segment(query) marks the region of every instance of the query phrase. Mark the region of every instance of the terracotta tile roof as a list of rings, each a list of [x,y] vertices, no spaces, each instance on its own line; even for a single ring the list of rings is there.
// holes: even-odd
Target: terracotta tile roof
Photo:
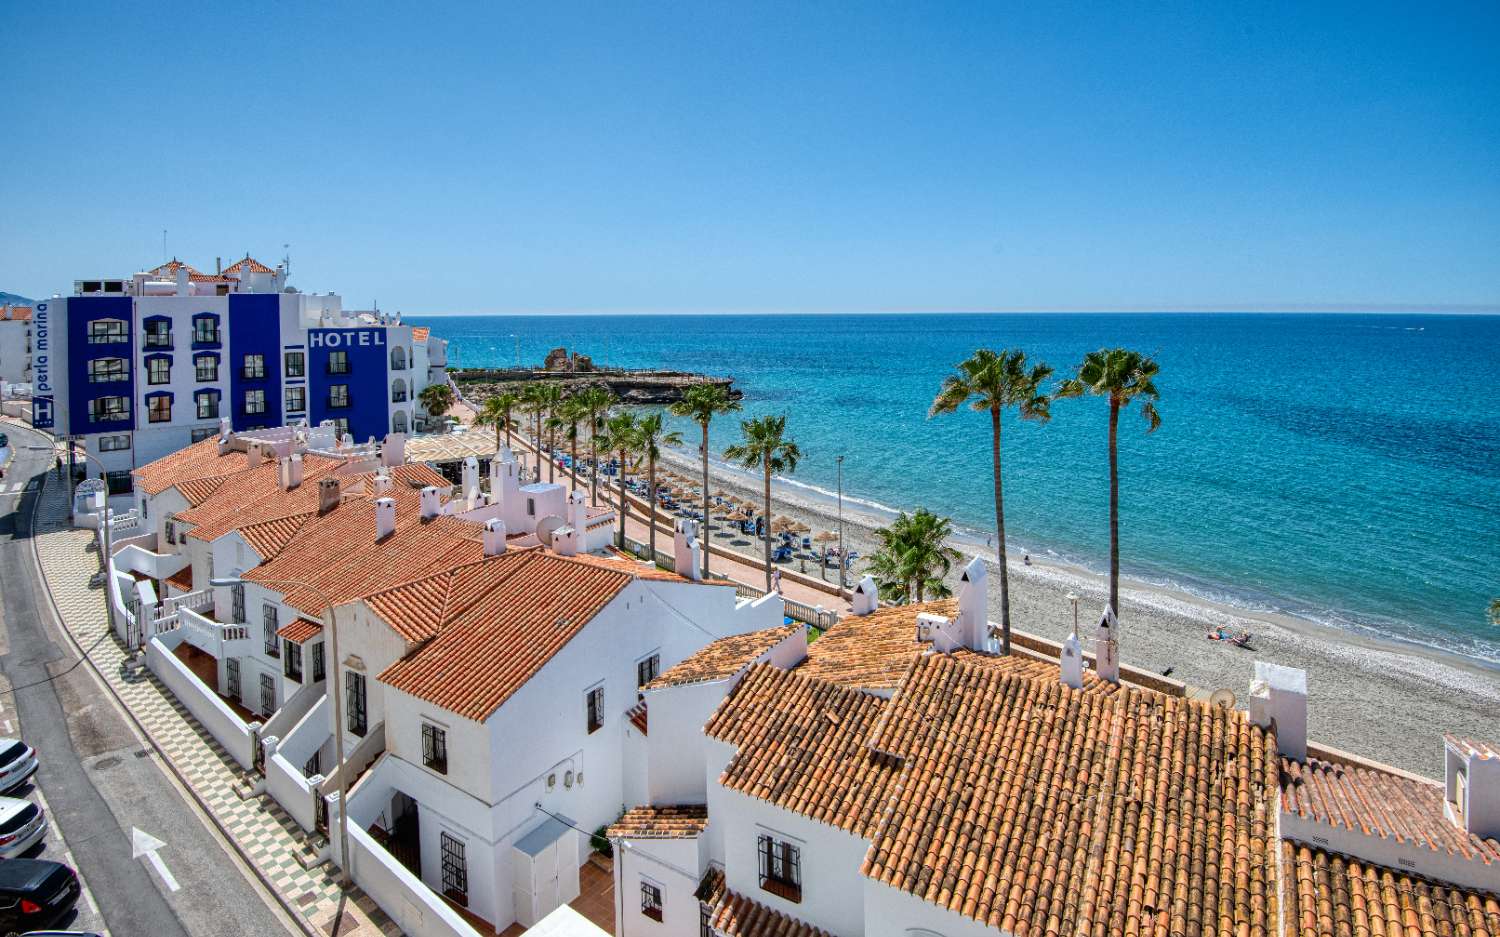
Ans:
[[[211,275],[198,273],[194,273],[189,276],[189,282],[200,283],[200,282],[219,283],[228,283],[235,282],[233,278],[227,277],[220,275]]]
[[[893,761],[872,751],[865,743],[887,703],[881,698],[765,664],[754,667],[712,715],[703,733],[737,747],[719,780],[723,786],[862,836],[872,834],[880,816],[888,787],[897,775]]]
[[[699,887],[696,897],[709,906],[709,926],[717,933],[722,933],[730,937],[832,937],[828,933],[796,918],[771,909],[726,887],[722,871],[712,868]]]
[[[426,342],[430,335],[430,327],[412,327],[412,338],[414,342],[419,343]]]
[[[1270,936],[1278,921],[1274,844],[1276,820],[1274,742],[1266,731],[1250,724],[1245,714],[1131,687],[1109,695],[1092,695],[935,654],[918,657],[870,737],[870,746],[904,762],[863,867],[866,876],[1012,934],[1234,934],[1253,937]]]
[[[20,306],[0,305],[0,319],[11,321],[31,321],[33,313],[33,307],[27,306]]]
[[[800,625],[783,625],[757,631],[721,638],[712,642],[646,684],[646,689],[726,679],[804,626]]]
[[[678,582],[684,583],[693,582],[698,585],[721,586],[735,586],[734,582],[729,580],[714,580],[692,581],[670,570],[664,569],[654,564],[647,565],[633,556],[622,554],[612,548],[608,555],[585,554],[581,553],[571,558],[580,562],[624,573],[643,580]]]
[[[218,436],[213,436],[133,470],[136,486],[150,495],[156,495],[176,485],[198,479],[219,478],[243,470],[246,462],[246,453],[231,451],[223,455],[218,454]]]
[[[960,647],[951,653],[952,658],[971,665],[1038,680],[1060,681],[1060,671],[1058,662],[1029,657],[1022,650],[1006,656],[981,653]],[[1094,670],[1084,670],[1082,692],[1091,695],[1109,695],[1119,691],[1122,686],[1100,678]]]
[[[536,673],[602,609],[633,581],[626,573],[533,549],[519,554],[508,553],[489,562],[508,561],[509,573],[469,603],[465,610],[440,625],[441,630],[431,641],[381,674],[380,679],[388,685],[479,723],[485,720]]]
[[[299,616],[289,623],[277,630],[277,635],[298,644],[303,643],[321,633],[323,627],[320,622]]]
[[[179,571],[171,575],[165,580],[166,584],[184,592],[189,592],[193,591],[193,575],[191,563]]]
[[[606,830],[607,837],[648,838],[662,839],[695,837],[704,831],[708,822],[708,814],[706,805],[672,805],[668,806],[641,806],[632,808]]]
[[[179,269],[185,268],[191,276],[199,273],[196,269],[189,265],[174,258],[173,260],[158,266],[148,271],[152,276],[160,276],[175,277]]]
[[[179,483],[176,487],[188,502],[190,506],[197,506],[207,500],[231,475],[222,475],[206,478],[192,479]]]
[[[247,255],[245,258],[230,265],[222,270],[225,275],[242,273],[247,270],[254,273],[274,273],[275,271]]]
[[[315,516],[312,511],[279,518],[240,528],[239,533],[251,547],[264,560],[274,557],[309,519]]]
[[[1487,741],[1459,736],[1449,733],[1444,735],[1445,742],[1455,747],[1466,754],[1484,759],[1495,758],[1500,758],[1500,748]]]
[[[268,460],[253,468],[245,467],[245,453],[238,453],[241,469],[221,484],[205,501],[177,513],[179,519],[195,525],[187,536],[210,542],[232,531],[279,518],[316,510],[318,503],[318,480],[343,465],[343,460],[303,453],[303,479],[297,487],[289,491],[280,487],[279,466],[275,460]]]
[[[627,711],[627,719],[644,735],[649,735],[649,728],[648,705],[643,700]]]
[[[925,612],[951,617],[957,615],[957,599],[946,599],[900,606],[883,607],[868,615],[843,617],[809,646],[807,659],[799,668],[805,675],[847,686],[874,689],[894,688],[909,668],[914,657],[931,646],[916,640],[916,619],[918,614]]]
[[[1285,937],[1364,937],[1369,934],[1396,937],[1450,937],[1500,937],[1500,896],[1440,884],[1400,871],[1288,841],[1281,841]]]
[[[496,587],[528,563],[531,551],[508,550],[505,554],[434,572],[401,583],[368,596],[367,601],[373,610],[404,639],[410,642],[429,640],[465,612],[488,591]]]
[[[1445,817],[1443,807],[1444,791],[1440,784],[1358,763],[1344,763],[1309,757],[1305,764],[1286,758],[1280,759],[1280,783],[1283,810],[1309,820],[1374,835],[1391,836],[1402,842],[1413,842],[1470,859],[1478,858],[1487,863],[1500,863],[1500,840],[1480,838],[1467,833]]]

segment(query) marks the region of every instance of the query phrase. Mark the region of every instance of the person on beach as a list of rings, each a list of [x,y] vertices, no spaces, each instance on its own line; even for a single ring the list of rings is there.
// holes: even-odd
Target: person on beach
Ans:
[[[777,569],[773,571],[772,578],[772,592],[781,593],[781,570]]]

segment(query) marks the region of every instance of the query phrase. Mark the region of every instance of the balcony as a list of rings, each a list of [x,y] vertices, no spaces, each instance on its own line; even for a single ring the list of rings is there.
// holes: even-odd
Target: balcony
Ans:
[[[243,624],[224,624],[209,618],[186,606],[180,606],[176,609],[179,626],[187,642],[218,659],[250,656],[257,651],[256,643],[251,637],[248,627]]]
[[[173,337],[169,334],[151,334],[149,333],[144,336],[143,343],[143,347],[148,350],[157,349],[163,349],[170,350],[174,348]]]

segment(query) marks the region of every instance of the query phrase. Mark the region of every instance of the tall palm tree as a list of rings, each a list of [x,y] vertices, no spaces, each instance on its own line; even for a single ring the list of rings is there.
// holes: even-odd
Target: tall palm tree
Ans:
[[[968,359],[958,364],[955,373],[946,377],[929,410],[929,417],[954,412],[967,401],[974,412],[989,412],[991,427],[993,488],[997,533],[997,553],[1001,590],[1001,653],[1010,654],[1011,632],[1002,473],[1002,411],[1015,407],[1022,418],[1046,422],[1050,417],[1049,400],[1042,390],[1042,384],[1053,372],[1044,362],[1028,366],[1025,353],[1019,350],[1001,350],[979,349]]]
[[[479,425],[491,425],[495,427],[497,456],[501,446],[501,429],[505,431],[505,445],[509,447],[511,440],[512,412],[521,399],[513,392],[506,392],[486,399],[476,420]]]
[[[556,418],[556,412],[562,400],[562,390],[560,385],[551,383],[541,384],[538,394],[538,404],[546,415],[540,422],[548,428],[546,445],[548,470],[548,483],[555,482],[556,461],[554,455],[556,443],[556,434],[562,424]],[[540,482],[540,473],[538,469],[538,479]],[[539,435],[539,449],[541,440]]]
[[[687,389],[680,400],[669,406],[674,415],[689,418],[701,426],[702,438],[700,450],[702,473],[703,503],[703,536],[702,571],[705,579],[709,573],[710,518],[709,431],[711,420],[716,416],[741,410],[741,403],[730,396],[726,387],[716,384],[698,384]]]
[[[922,508],[910,515],[902,512],[892,524],[875,532],[881,548],[870,559],[870,570],[879,583],[882,596],[902,604],[912,601],[922,602],[929,598],[945,598],[953,592],[944,580],[961,554],[946,544],[952,533],[952,521]]]
[[[532,418],[534,449],[537,458],[536,465],[536,480],[540,482],[540,465],[542,445],[542,416],[546,408],[546,385],[542,383],[529,383],[520,391],[521,409]]]
[[[617,546],[623,550],[624,546],[626,523],[628,516],[628,503],[626,498],[625,474],[630,454],[639,450],[639,432],[635,414],[629,411],[622,411],[609,417],[598,439],[598,444],[606,450],[617,454],[619,462],[619,475],[617,479],[619,496],[618,503],[619,523]]]
[[[592,462],[590,504],[597,503],[598,497],[599,455],[599,437],[605,428],[604,421],[608,411],[616,404],[617,399],[605,385],[593,384],[574,396],[588,413],[587,420],[590,434],[591,456]]]
[[[1133,401],[1140,398],[1142,413],[1147,422],[1147,434],[1154,432],[1162,422],[1155,405],[1160,396],[1153,382],[1160,369],[1154,359],[1133,350],[1114,348],[1089,352],[1078,367],[1076,377],[1062,382],[1055,393],[1058,398],[1069,398],[1089,394],[1106,397],[1109,403],[1108,450],[1110,477],[1109,504],[1110,526],[1110,577],[1109,604],[1118,618],[1120,611],[1118,600],[1119,553],[1118,532],[1118,479],[1117,428],[1119,412]]]
[[[646,458],[648,477],[648,495],[650,503],[650,517],[648,531],[651,560],[655,559],[657,507],[657,491],[655,475],[656,466],[662,446],[677,446],[683,442],[680,432],[666,430],[663,413],[657,412],[641,418],[637,424],[638,453]]]
[[[588,418],[588,412],[577,394],[563,398],[557,410],[557,416],[564,428],[564,437],[570,443],[570,470],[573,480],[573,488],[577,487],[579,483],[577,474],[578,458],[578,446],[580,427]]]
[[[441,417],[452,407],[454,400],[453,390],[445,380],[444,382],[430,384],[419,393],[419,400],[426,411],[433,418]]]
[[[764,548],[764,557],[766,590],[770,591],[772,582],[771,541],[769,526],[771,515],[771,479],[773,474],[791,474],[803,454],[795,442],[785,437],[786,416],[767,416],[741,421],[743,441],[726,449],[725,457],[750,469],[759,468],[763,471],[764,514],[767,524]]]

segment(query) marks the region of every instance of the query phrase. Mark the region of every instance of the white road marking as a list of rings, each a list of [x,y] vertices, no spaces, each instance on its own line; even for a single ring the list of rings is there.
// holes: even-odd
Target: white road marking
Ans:
[[[159,855],[157,851],[166,845],[163,841],[132,826],[132,859],[145,857],[171,892],[176,892],[180,886]]]

